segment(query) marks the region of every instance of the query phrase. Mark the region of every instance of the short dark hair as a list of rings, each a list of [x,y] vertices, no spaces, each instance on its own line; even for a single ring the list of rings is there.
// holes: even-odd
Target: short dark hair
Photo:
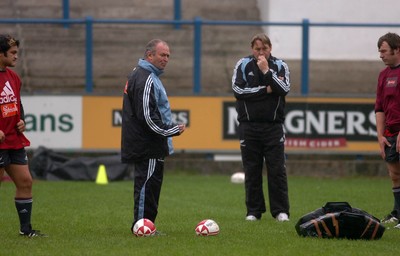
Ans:
[[[255,41],[260,40],[264,45],[266,44],[270,46],[271,48],[272,46],[272,44],[270,38],[266,35],[262,33],[260,33],[255,35],[254,35],[252,39],[251,40],[251,45],[252,49],[255,43]]]
[[[9,35],[0,34],[0,52],[6,55],[8,50],[13,46],[15,46],[19,47],[19,40],[16,39]]]
[[[400,37],[399,35],[395,33],[390,33],[390,32],[380,37],[377,44],[378,48],[378,49],[382,46],[383,42],[388,42],[386,43],[390,46],[391,50],[398,49],[400,49]]]
[[[156,48],[155,50],[156,46],[160,43],[164,43],[162,44],[169,45],[166,42],[160,39],[152,39],[152,40],[148,42],[145,48],[144,58],[146,58],[149,52],[154,54],[156,50]]]

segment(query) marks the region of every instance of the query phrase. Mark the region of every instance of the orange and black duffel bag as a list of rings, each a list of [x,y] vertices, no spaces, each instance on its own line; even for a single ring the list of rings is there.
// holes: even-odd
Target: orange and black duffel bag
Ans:
[[[295,227],[298,235],[308,237],[331,238],[363,239],[369,240],[380,239],[385,231],[385,227],[380,223],[379,219],[360,209],[351,207],[349,203],[345,202],[328,202],[325,206],[307,214],[300,218]]]

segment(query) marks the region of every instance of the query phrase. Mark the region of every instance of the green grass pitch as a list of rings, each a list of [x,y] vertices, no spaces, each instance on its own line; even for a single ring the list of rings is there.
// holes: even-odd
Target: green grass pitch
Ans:
[[[10,182],[4,182],[0,189],[0,255],[183,255],[346,255],[396,255],[400,250],[400,230],[388,229],[380,240],[373,241],[306,238],[298,236],[295,230],[295,224],[301,216],[321,207],[328,201],[347,201],[354,207],[362,209],[379,218],[390,212],[393,203],[390,180],[386,178],[359,177],[341,178],[289,177],[289,191],[291,207],[290,222],[280,223],[276,222],[267,211],[259,222],[245,222],[244,190],[243,184],[232,184],[228,175],[201,175],[166,172],[164,179],[156,227],[167,235],[163,236],[141,238],[133,237],[130,232],[133,204],[133,182],[129,181],[110,182],[105,185],[99,185],[93,182],[64,181],[60,182],[34,181],[34,201],[32,222],[35,228],[50,236],[46,238],[27,239],[18,235],[18,222],[14,204],[14,185]],[[214,219],[220,225],[220,234],[213,237],[197,237],[194,230],[197,223],[206,218]],[[266,180],[264,192],[267,198]]]

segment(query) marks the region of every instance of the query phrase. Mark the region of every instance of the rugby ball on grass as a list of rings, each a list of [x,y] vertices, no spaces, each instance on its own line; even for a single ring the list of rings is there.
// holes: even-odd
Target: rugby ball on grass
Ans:
[[[199,236],[214,236],[219,234],[219,227],[217,223],[213,220],[209,219],[205,219],[198,223],[195,229],[196,234]]]
[[[236,184],[240,184],[244,183],[245,179],[245,173],[243,172],[238,172],[234,173],[231,177],[231,182]]]
[[[136,222],[133,228],[133,234],[138,237],[145,237],[154,235],[156,231],[156,228],[154,224],[151,220],[144,218],[142,218]]]

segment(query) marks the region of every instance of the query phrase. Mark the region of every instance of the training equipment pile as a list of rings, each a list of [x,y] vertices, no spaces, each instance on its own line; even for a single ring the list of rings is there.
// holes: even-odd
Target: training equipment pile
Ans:
[[[360,209],[351,207],[349,203],[345,202],[328,202],[325,206],[307,214],[300,218],[295,227],[298,235],[308,237],[331,238],[363,239],[369,240],[380,239],[385,231],[385,227],[380,222],[377,218],[366,212]]]

